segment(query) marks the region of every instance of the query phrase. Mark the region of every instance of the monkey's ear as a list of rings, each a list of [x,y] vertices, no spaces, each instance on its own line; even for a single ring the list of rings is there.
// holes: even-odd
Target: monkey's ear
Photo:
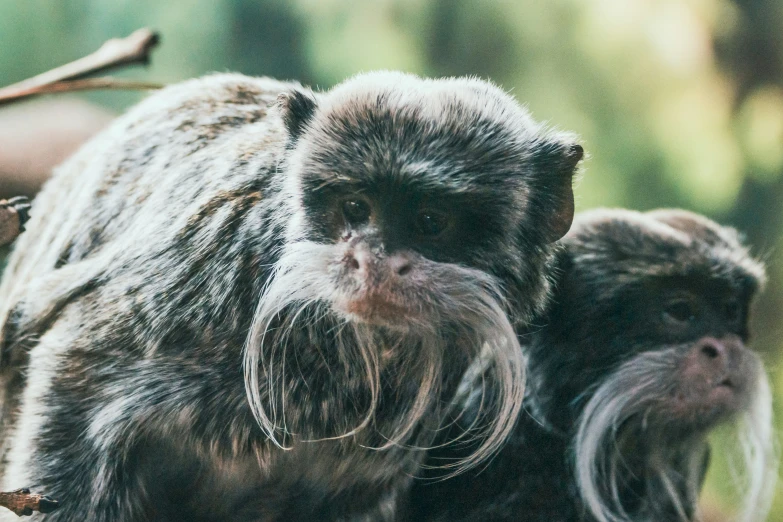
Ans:
[[[545,226],[545,235],[548,242],[555,242],[565,235],[569,230],[573,220],[575,208],[572,182],[576,167],[584,155],[584,150],[581,145],[573,143],[566,144],[558,143],[553,146],[543,146],[539,152],[537,160],[539,167],[545,169],[552,178],[549,184],[551,209],[549,215],[544,218]]]
[[[307,123],[311,120],[317,106],[317,102],[314,94],[308,90],[301,90],[297,89],[287,92],[281,93],[277,99],[277,103],[282,115],[283,121],[288,132],[292,142],[296,142],[304,129]]]

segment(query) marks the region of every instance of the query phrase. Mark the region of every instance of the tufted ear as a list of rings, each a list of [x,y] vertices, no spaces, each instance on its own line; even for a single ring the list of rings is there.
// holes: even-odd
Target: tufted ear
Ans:
[[[277,99],[277,103],[282,115],[283,121],[288,132],[291,142],[296,142],[315,112],[317,102],[313,91],[302,89],[297,89],[287,92],[281,93]]]
[[[549,195],[548,199],[551,206],[544,220],[545,236],[548,242],[555,242],[565,235],[569,230],[573,221],[575,208],[572,184],[577,165],[584,156],[584,151],[581,145],[573,143],[551,142],[539,148],[536,160],[538,167],[544,170],[550,176],[548,184]]]

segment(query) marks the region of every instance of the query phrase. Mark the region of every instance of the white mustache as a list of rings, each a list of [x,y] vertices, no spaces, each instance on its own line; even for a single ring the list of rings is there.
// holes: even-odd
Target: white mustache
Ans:
[[[660,521],[660,513],[654,509],[668,502],[681,521],[700,520],[697,503],[700,484],[702,459],[706,445],[705,437],[673,443],[658,437],[650,439],[660,446],[651,448],[646,478],[659,484],[654,495],[649,491],[643,502],[647,506],[641,514],[628,515],[620,501],[620,479],[624,462],[619,450],[622,426],[633,417],[644,417],[658,398],[665,396],[672,381],[665,376],[674,374],[676,358],[668,351],[642,353],[622,366],[601,384],[585,407],[573,445],[576,478],[580,495],[586,507],[598,522]],[[736,484],[743,501],[738,520],[744,522],[764,521],[770,507],[777,477],[778,454],[772,431],[772,401],[768,380],[759,360],[753,354],[757,377],[751,405],[739,415],[733,425],[741,450],[738,474],[745,478]],[[674,468],[674,456],[686,460],[685,470]],[[676,476],[681,480],[684,471],[685,493],[675,487]]]
[[[427,275],[427,285],[408,291],[407,299],[415,299],[414,307],[423,313],[411,320],[408,328],[396,331],[349,320],[330,306],[342,295],[338,280],[340,247],[300,241],[286,246],[258,305],[245,348],[244,368],[247,397],[254,415],[266,435],[281,448],[286,447],[284,437],[291,434],[285,421],[286,395],[286,341],[293,328],[311,328],[316,335],[323,335],[327,324],[334,334],[329,341],[344,366],[357,369],[370,395],[370,405],[354,425],[346,425],[343,432],[325,438],[349,437],[367,428],[377,416],[381,387],[382,353],[392,353],[404,374],[411,374],[418,386],[415,397],[398,412],[392,433],[382,435],[389,441],[379,449],[406,443],[425,420],[431,420],[432,412],[455,407],[453,397],[442,397],[442,385],[446,376],[443,371],[446,362],[460,357],[486,368],[481,385],[488,388],[495,399],[484,407],[491,410],[482,417],[488,420],[481,428],[482,444],[470,457],[448,466],[461,471],[491,455],[505,440],[513,428],[521,408],[524,391],[524,361],[515,331],[506,314],[499,286],[492,277],[475,269],[424,260],[421,272]],[[276,320],[281,327],[271,329]],[[341,397],[328,397],[334,402]]]

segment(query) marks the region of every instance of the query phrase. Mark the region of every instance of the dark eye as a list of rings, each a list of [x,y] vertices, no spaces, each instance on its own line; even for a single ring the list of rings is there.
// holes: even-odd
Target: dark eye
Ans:
[[[421,212],[417,215],[415,225],[417,233],[422,236],[435,237],[443,233],[451,224],[451,220],[449,216],[443,213],[426,210]]]
[[[689,301],[683,300],[680,300],[669,303],[666,307],[663,313],[665,318],[671,321],[682,323],[694,321],[696,317],[696,312],[694,306]]]
[[[347,222],[353,225],[360,225],[366,223],[369,219],[371,211],[370,207],[367,202],[360,199],[351,199],[343,202],[342,206],[342,210]]]

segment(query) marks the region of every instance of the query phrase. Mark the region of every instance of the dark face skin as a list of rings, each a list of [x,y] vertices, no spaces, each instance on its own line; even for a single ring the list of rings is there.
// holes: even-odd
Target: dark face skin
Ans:
[[[465,198],[441,189],[426,190],[415,187],[415,183],[380,183],[369,180],[355,183],[346,183],[308,192],[305,203],[316,229],[314,236],[332,242],[349,241],[359,236],[383,244],[385,253],[392,254],[414,252],[438,262],[476,264],[500,235],[500,220],[491,214],[491,209],[484,210],[466,205]]]
[[[417,312],[418,305],[410,294],[412,287],[434,285],[430,279],[433,263],[455,264],[485,271],[492,270],[482,261],[499,255],[495,246],[505,244],[499,219],[490,213],[492,209],[465,205],[460,196],[438,188],[424,190],[404,181],[394,184],[370,179],[349,183],[341,183],[317,190],[307,191],[305,206],[316,228],[315,236],[320,240],[346,247],[339,285],[344,286],[354,283],[357,287],[349,311],[366,320],[401,319]]]
[[[747,406],[755,379],[755,370],[750,364],[745,346],[748,336],[748,303],[746,297],[736,295],[728,289],[712,288],[696,294],[674,287],[661,292],[661,300],[655,303],[660,313],[657,320],[660,339],[671,338],[670,344],[680,346],[678,369],[671,395],[661,403],[662,423],[667,416],[686,429],[708,429],[721,420]]]
[[[447,204],[428,204],[422,201],[406,200],[393,193],[388,199],[383,197],[384,190],[373,187],[355,187],[336,187],[332,194],[314,194],[313,201],[322,196],[323,200],[309,208],[320,207],[319,214],[326,216],[323,226],[324,235],[331,241],[346,244],[341,280],[354,280],[361,289],[348,305],[348,311],[366,320],[405,317],[416,310],[412,305],[400,299],[401,287],[423,278],[421,273],[422,257],[441,246],[446,250],[453,247],[455,235],[461,224],[458,213]]]
[[[668,395],[657,398],[646,421],[666,426],[665,432],[675,437],[705,431],[748,405],[756,374],[747,349],[750,291],[740,291],[715,281],[675,277],[649,278],[643,283],[625,287],[609,302],[579,300],[588,287],[575,276],[563,281],[571,290],[562,293],[551,317],[550,328],[545,329],[534,344],[531,366],[543,375],[558,377],[547,380],[542,389],[548,390],[546,410],[551,421],[567,431],[573,424],[589,398],[589,393],[609,374],[639,354],[670,349],[671,369],[658,377],[667,384]],[[573,314],[582,309],[591,315],[591,322],[558,329],[557,323],[567,320],[566,311]],[[536,346],[550,346],[553,342],[564,346],[579,343],[580,350],[558,353],[558,358],[551,358]]]

